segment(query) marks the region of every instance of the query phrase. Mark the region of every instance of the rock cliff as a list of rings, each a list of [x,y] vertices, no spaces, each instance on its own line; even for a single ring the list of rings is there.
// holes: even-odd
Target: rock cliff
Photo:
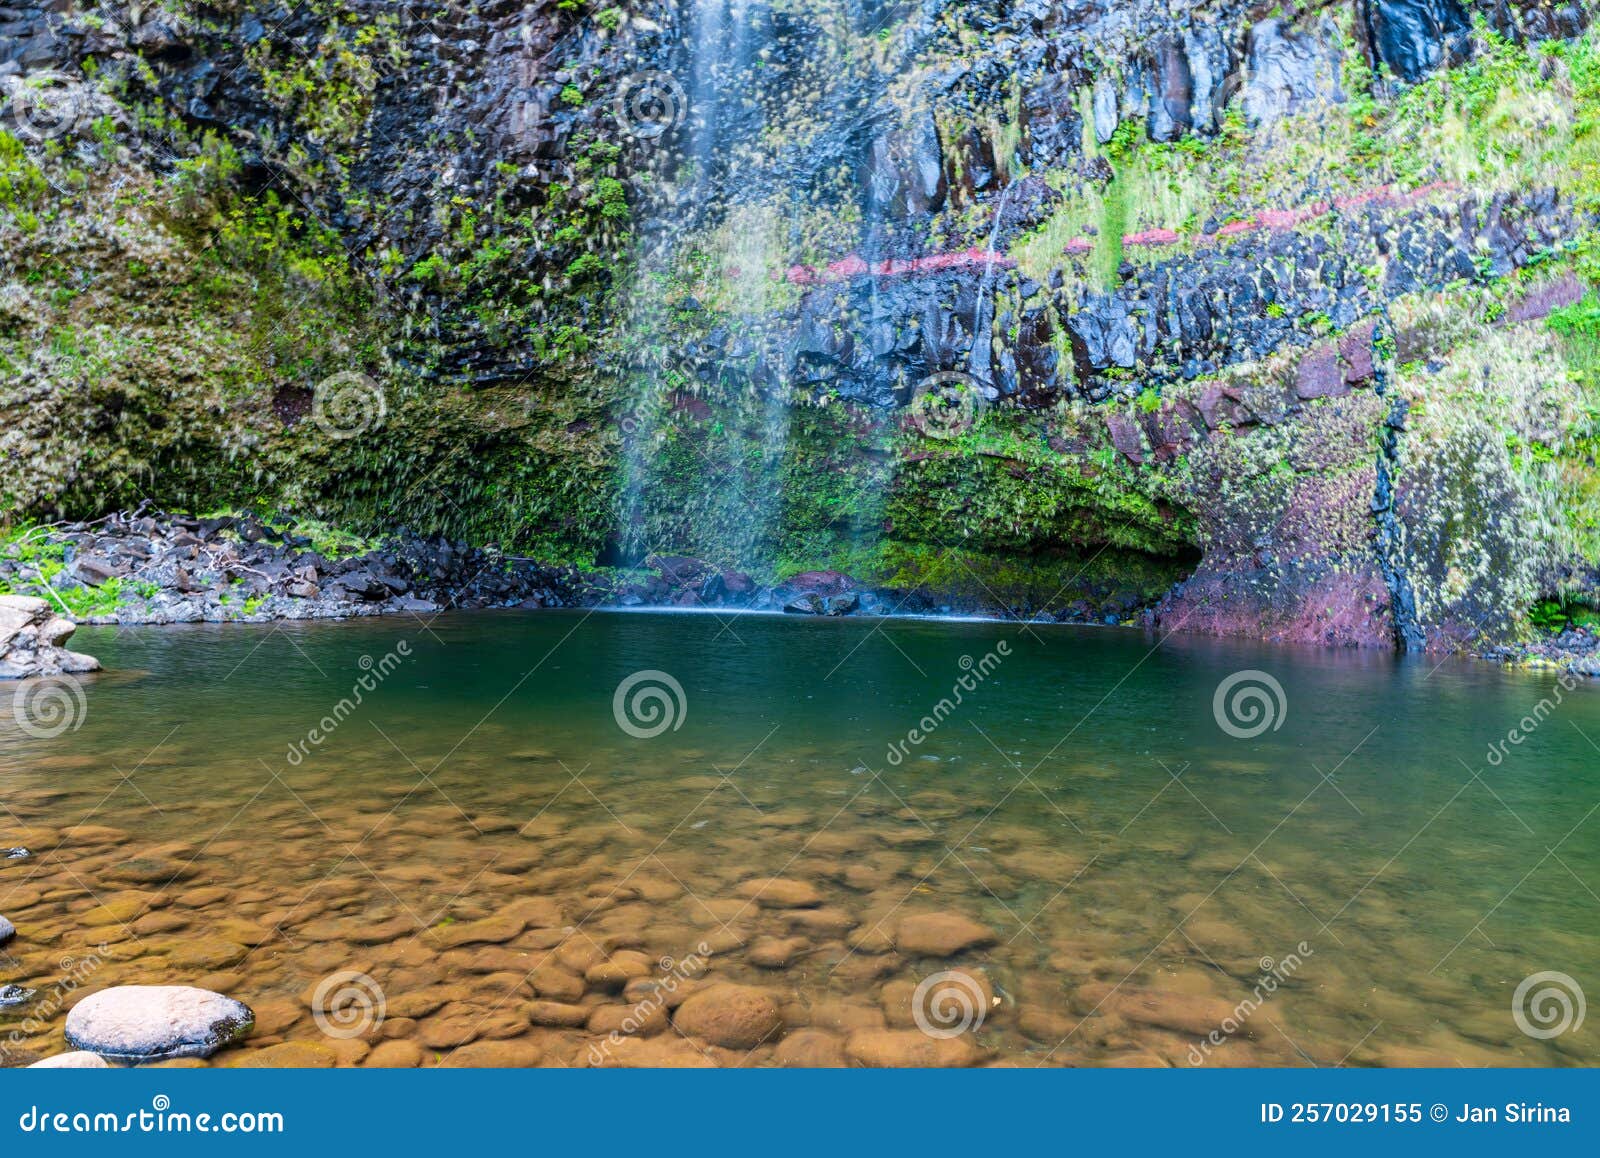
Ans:
[[[617,6],[549,0],[408,7],[357,0],[122,6],[9,2],[0,9],[0,280],[0,511],[12,519],[93,516],[148,500],[168,508],[294,510],[366,532],[441,533],[584,569],[684,555],[764,583],[830,570],[909,597],[1063,618],[1148,617],[1160,627],[1354,645],[1482,649],[1596,602],[1600,316],[1596,301],[1600,64],[1583,4],[1385,0],[1281,6],[1232,2],[715,0]]]

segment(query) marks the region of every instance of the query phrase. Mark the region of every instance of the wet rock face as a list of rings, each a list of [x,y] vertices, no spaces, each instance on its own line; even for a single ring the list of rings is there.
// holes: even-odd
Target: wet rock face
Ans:
[[[1468,55],[1471,21],[1463,7],[1455,0],[1361,0],[1360,12],[1374,55],[1403,81],[1414,82],[1436,69],[1462,60]]]
[[[1288,29],[1281,20],[1268,18],[1256,24],[1250,31],[1248,52],[1249,72],[1242,96],[1245,115],[1253,125],[1266,124],[1323,105],[1344,100],[1337,80],[1341,61],[1337,45],[1337,32],[1326,18],[1312,28],[1298,31]]]

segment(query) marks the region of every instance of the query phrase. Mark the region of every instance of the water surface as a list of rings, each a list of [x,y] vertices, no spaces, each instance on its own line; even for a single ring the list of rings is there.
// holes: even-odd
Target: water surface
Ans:
[[[262,1017],[255,1038],[212,1059],[226,1065],[287,1040],[318,1048],[273,1059],[401,1060],[570,1064],[633,1059],[760,1065],[904,1050],[918,1031],[908,1000],[916,984],[946,970],[981,996],[958,1047],[927,1059],[1063,1065],[1562,1065],[1600,1062],[1594,1021],[1545,1037],[1562,1019],[1535,981],[1512,1009],[1523,979],[1553,970],[1600,994],[1600,690],[1476,663],[1265,647],[1050,625],[563,612],[261,626],[82,630],[76,642],[106,663],[62,734],[0,714],[0,845],[28,844],[35,855],[0,865],[0,909],[21,932],[0,958],[0,979],[39,990],[32,1003],[0,1013],[0,1041],[13,1061],[61,1049],[61,1024],[74,993],[128,981],[211,984],[251,1003]],[[597,1048],[648,986],[691,975],[761,987],[782,1010],[784,1036],[749,1051],[684,1040],[649,1006],[637,1017],[655,1052]],[[967,919],[990,937],[946,955],[910,951],[900,923],[929,913]],[[1276,728],[1216,715],[1217,687],[1245,670]],[[313,1015],[354,971],[381,997],[386,1019]],[[617,709],[616,689],[638,673],[665,697]],[[549,1025],[552,1004],[587,1006],[585,1025]],[[1487,755],[1529,716],[1525,741]],[[612,957],[634,985],[593,969]]]

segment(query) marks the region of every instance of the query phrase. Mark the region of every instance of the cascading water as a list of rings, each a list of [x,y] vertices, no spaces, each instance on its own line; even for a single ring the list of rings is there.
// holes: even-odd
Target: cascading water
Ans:
[[[683,126],[664,135],[653,167],[659,179],[644,226],[632,294],[632,328],[645,339],[633,386],[634,404],[624,431],[629,435],[621,521],[624,558],[636,559],[654,549],[670,549],[678,544],[651,542],[646,491],[655,453],[668,436],[677,392],[695,384],[680,367],[672,311],[685,308],[684,277],[688,270],[708,271],[723,293],[718,305],[741,331],[754,326],[767,309],[770,223],[760,205],[740,204],[730,191],[744,165],[756,161],[749,149],[764,127],[761,102],[750,99],[751,77],[771,36],[768,0],[693,0],[679,35],[687,84],[668,73],[650,79],[664,107],[681,98],[683,109],[662,108]],[[756,485],[725,475],[718,482],[744,492],[748,519],[739,538],[753,548],[776,513],[777,485]],[[761,484],[778,471],[786,436],[786,409],[780,396],[769,395],[765,404]]]
[[[785,521],[785,483],[793,467],[795,407],[836,401],[854,386],[831,368],[815,372],[768,332],[775,319],[789,319],[806,290],[794,271],[837,262],[871,271],[914,265],[926,253],[901,225],[908,212],[902,173],[933,158],[931,182],[942,187],[937,146],[911,160],[899,130],[911,120],[930,133],[934,121],[927,94],[903,81],[903,62],[925,41],[935,16],[917,4],[822,0],[798,10],[780,0],[695,0],[680,7],[652,55],[664,107],[681,100],[677,122],[642,148],[650,177],[641,183],[630,299],[633,340],[617,559],[634,564],[650,553],[691,553],[737,569],[769,573],[785,559],[832,566],[834,556],[865,553],[880,532],[890,475],[808,538]],[[906,301],[881,291],[882,276],[873,271],[842,288],[863,321],[872,359],[900,359]],[[891,401],[903,401],[922,374],[912,362],[893,397],[880,389],[866,411],[881,428]],[[712,394],[736,431],[687,424]],[[669,513],[682,510],[685,473],[696,475],[695,515],[666,526]]]

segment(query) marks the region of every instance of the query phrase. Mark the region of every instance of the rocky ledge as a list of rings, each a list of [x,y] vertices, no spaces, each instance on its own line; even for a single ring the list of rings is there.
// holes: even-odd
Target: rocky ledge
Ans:
[[[88,522],[55,525],[35,531],[29,552],[0,552],[0,588],[57,595],[64,612],[80,623],[128,625],[357,617],[386,614],[428,613],[450,608],[571,606],[584,600],[582,578],[576,569],[555,568],[442,539],[424,540],[400,532],[387,545],[369,548],[345,537],[324,544],[304,528],[324,529],[288,518],[265,520],[247,514],[204,517],[149,512],[142,509]],[[71,631],[72,622],[63,618],[51,631]]]
[[[100,663],[90,656],[68,650],[64,645],[77,629],[73,620],[58,614],[45,599],[18,595],[0,595],[0,680],[92,672],[100,669]]]
[[[909,615],[964,616],[1073,624],[1122,625],[1165,630],[1171,602],[1186,592],[1182,582],[1158,602],[1141,601],[1124,589],[1081,589],[1071,601],[1046,607],[929,589],[874,586],[838,570],[806,571],[772,584],[699,557],[650,555],[639,570],[603,573],[553,565],[443,538],[421,539],[400,531],[378,546],[351,548],[358,541],[286,515],[265,519],[251,515],[200,517],[140,510],[35,530],[30,553],[0,551],[0,590],[38,591],[50,598],[0,594],[0,679],[99,671],[97,660],[63,648],[78,624],[147,625],[351,618],[460,610],[598,607],[780,613],[824,617]],[[1580,675],[1600,676],[1600,635],[1579,626],[1531,643],[1491,647],[1481,655],[1494,661],[1559,667]]]

